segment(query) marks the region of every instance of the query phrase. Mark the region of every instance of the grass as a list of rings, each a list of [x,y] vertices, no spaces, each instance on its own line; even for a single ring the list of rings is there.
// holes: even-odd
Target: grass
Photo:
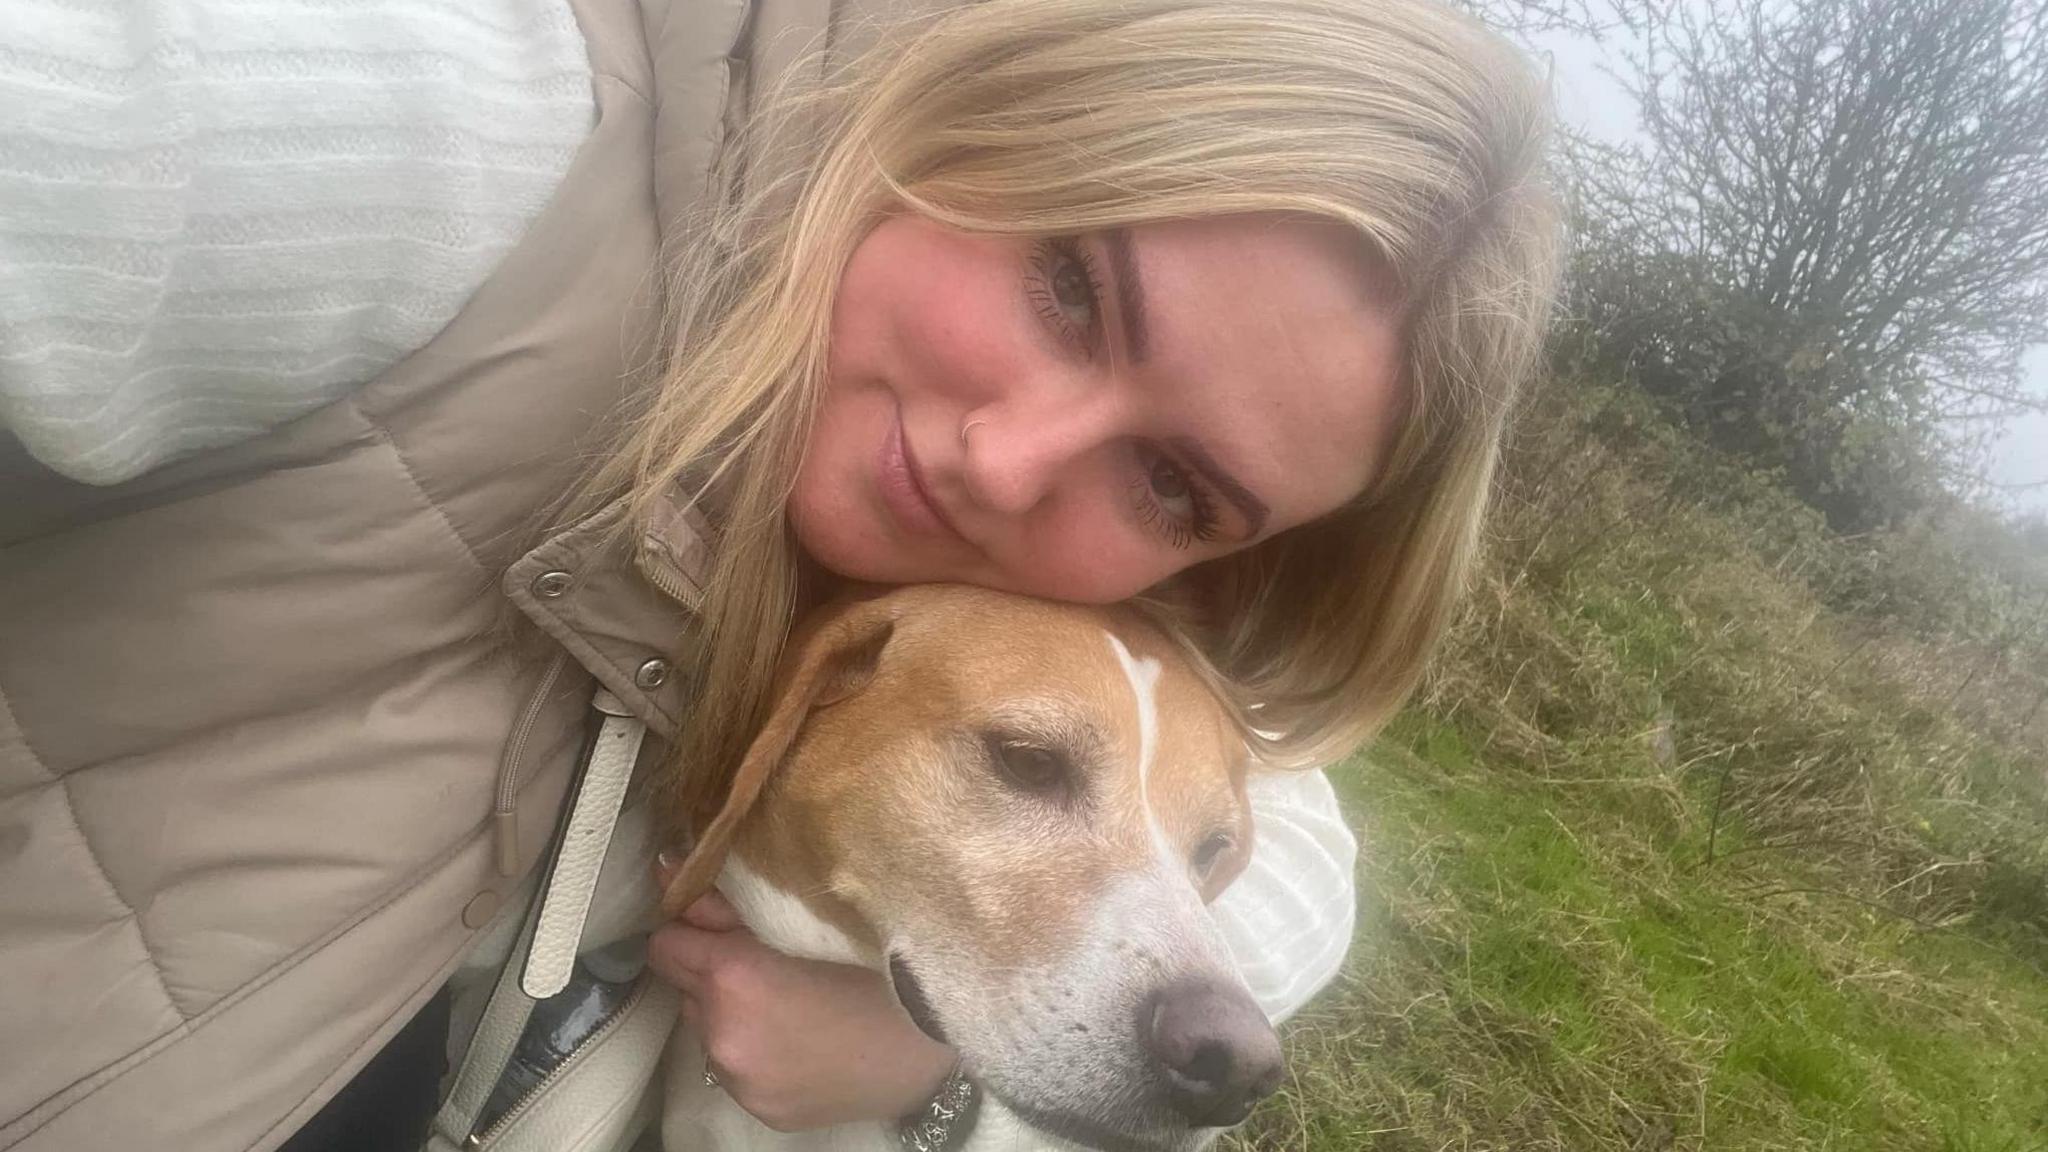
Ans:
[[[2036,691],[1955,693],[1936,646],[1839,611],[1782,563],[1781,533],[1758,529],[1755,509],[1643,496],[1644,476],[1685,462],[1623,454],[1587,435],[1584,412],[1541,413],[1514,480],[1491,567],[1426,692],[1365,755],[1332,771],[1362,837],[1359,936],[1341,979],[1289,1027],[1292,1083],[1234,1139],[1244,1150],[1845,1149],[2019,1152],[2048,1149],[2048,760],[2040,736],[1984,703]]]

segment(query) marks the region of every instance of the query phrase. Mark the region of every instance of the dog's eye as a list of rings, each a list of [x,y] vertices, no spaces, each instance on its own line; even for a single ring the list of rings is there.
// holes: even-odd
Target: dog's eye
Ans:
[[[1031,744],[991,737],[988,741],[990,753],[1004,776],[1014,785],[1024,791],[1035,793],[1052,793],[1064,788],[1069,778],[1067,762],[1058,752]]]
[[[1206,877],[1220,858],[1233,846],[1233,839],[1226,833],[1218,832],[1210,835],[1198,845],[1191,857],[1191,862],[1198,874]]]

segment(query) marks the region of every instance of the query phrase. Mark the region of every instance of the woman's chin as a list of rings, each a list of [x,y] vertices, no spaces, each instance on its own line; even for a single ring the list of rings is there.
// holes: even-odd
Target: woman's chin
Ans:
[[[896,543],[885,528],[848,517],[806,517],[800,510],[792,509],[792,526],[798,546],[808,560],[835,577],[851,581],[886,585],[957,581],[962,578]]]

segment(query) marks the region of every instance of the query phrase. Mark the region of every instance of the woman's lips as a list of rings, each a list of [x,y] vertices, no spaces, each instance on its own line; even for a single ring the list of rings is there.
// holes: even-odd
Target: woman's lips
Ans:
[[[899,410],[889,436],[885,438],[880,465],[880,486],[885,502],[900,526],[915,534],[956,538],[960,536],[945,518],[923,484],[918,466],[907,439]]]

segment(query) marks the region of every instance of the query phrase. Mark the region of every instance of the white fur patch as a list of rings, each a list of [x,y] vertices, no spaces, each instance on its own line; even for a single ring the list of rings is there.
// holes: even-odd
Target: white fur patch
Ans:
[[[1135,699],[1139,725],[1139,754],[1138,773],[1140,796],[1155,847],[1163,865],[1173,861],[1175,856],[1159,822],[1149,794],[1149,778],[1156,752],[1158,731],[1156,689],[1162,665],[1156,659],[1135,657],[1117,637],[1105,633],[1131,688]]]

